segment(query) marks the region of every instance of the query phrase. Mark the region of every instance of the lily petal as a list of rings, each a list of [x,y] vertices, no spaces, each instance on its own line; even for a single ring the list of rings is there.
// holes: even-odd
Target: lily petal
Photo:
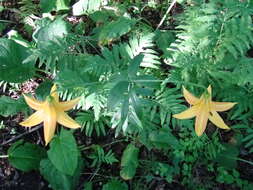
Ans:
[[[80,98],[76,98],[72,100],[63,102],[59,102],[60,108],[61,110],[66,111],[67,111],[71,109],[79,102],[81,98],[79,97]]]
[[[49,106],[45,106],[44,113],[45,113],[44,116],[44,136],[46,146],[49,142],[50,142],[54,135],[56,127],[57,115],[55,110],[53,106],[47,105]]]
[[[58,117],[57,119],[58,123],[59,123],[64,126],[69,128],[76,129],[74,128],[79,128],[81,127],[76,121],[69,117],[66,113],[62,112],[60,112],[59,114],[58,112]]]
[[[192,118],[196,116],[198,112],[199,106],[195,105],[197,106],[192,106],[192,107],[178,114],[174,114],[173,117],[179,119],[187,119]]]
[[[212,102],[212,109],[216,110],[214,111],[220,111],[218,112],[225,111],[226,111],[230,109],[235,105],[238,103],[226,102]]]
[[[59,102],[59,97],[57,92],[57,88],[56,84],[54,84],[51,89],[50,95],[53,97],[56,102]]]
[[[201,109],[199,111],[198,115],[196,116],[195,125],[195,131],[197,135],[197,136],[201,136],[205,130],[206,128],[207,123],[209,114],[208,110],[205,105],[201,105]]]
[[[194,105],[198,103],[199,101],[199,99],[193,95],[183,86],[183,93],[184,97],[189,104]]]
[[[41,107],[43,103],[35,99],[24,94],[23,95],[27,104],[33,109],[37,111],[37,110],[41,109]]]
[[[216,111],[214,111],[209,115],[209,119],[213,124],[222,129],[230,129],[224,122],[223,120]]]
[[[44,118],[43,117],[43,112],[41,111],[37,111],[34,113],[24,121],[20,123],[19,124],[26,127],[31,127],[37,125],[42,122]]]

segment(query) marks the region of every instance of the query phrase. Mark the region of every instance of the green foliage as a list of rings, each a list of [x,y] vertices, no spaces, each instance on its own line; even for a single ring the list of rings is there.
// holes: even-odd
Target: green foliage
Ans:
[[[4,8],[1,4],[0,6],[0,11],[1,13],[4,9]]]
[[[101,118],[97,121],[95,118],[94,114],[91,112],[81,112],[77,115],[76,119],[82,126],[83,130],[84,128],[85,133],[87,136],[91,136],[94,130],[94,128],[97,135],[98,136],[102,135],[104,136],[106,135],[105,126],[106,126],[108,122],[106,117],[99,117]]]
[[[44,82],[40,84],[40,85],[36,90],[36,96],[39,100],[44,101],[48,95],[49,93],[50,95],[50,90],[53,85],[51,82],[52,81],[46,80]]]
[[[39,169],[40,161],[44,158],[46,157],[46,151],[42,148],[37,145],[29,143],[24,143],[24,141],[22,140],[20,140],[16,142],[8,149],[8,158],[12,166],[13,166],[16,168],[26,172],[33,170],[37,170]]]
[[[167,58],[166,62],[173,67],[167,79],[169,82],[191,86],[192,90],[195,94],[199,94],[198,89],[190,84],[195,84],[207,87],[210,83],[216,90],[213,94],[217,101],[229,101],[238,103],[232,111],[224,116],[226,118],[241,121],[247,125],[250,121],[249,118],[253,116],[252,97],[252,58],[250,58],[248,53],[252,45],[252,21],[251,16],[253,8],[249,1],[240,2],[236,0],[228,1],[213,0],[206,3],[198,1],[193,1],[192,6],[186,6],[184,13],[178,17],[179,24],[177,27],[176,39],[166,51],[162,44],[158,44],[163,51]],[[236,161],[230,157],[236,157],[238,150],[232,151],[234,154],[230,153],[227,159],[223,158],[219,159],[220,161],[225,160],[223,164],[227,163],[231,167],[236,167]],[[245,137],[247,142],[250,138],[250,131],[247,131]]]
[[[253,43],[252,28],[253,2],[246,0],[182,0],[172,7],[161,27],[154,30],[169,7],[168,2],[151,0],[143,1],[78,0],[74,1],[66,0],[38,1],[22,0],[20,6],[10,12],[22,20],[24,28],[19,29],[16,25],[6,38],[0,38],[0,93],[6,95],[19,94],[28,88],[26,81],[32,78],[40,85],[36,90],[36,94],[41,101],[49,94],[51,84],[56,83],[62,101],[80,97],[79,103],[71,113],[83,128],[74,134],[70,131],[61,130],[60,134],[54,137],[47,152],[40,156],[38,146],[17,141],[9,150],[9,161],[16,168],[26,171],[39,168],[41,174],[54,190],[76,190],[80,174],[86,189],[134,189],[139,190],[160,188],[160,184],[165,188],[180,185],[187,189],[212,189],[222,186],[233,189],[252,189],[252,184],[245,179],[245,173],[241,174],[238,161],[248,164],[253,164],[245,158],[249,158],[253,145],[252,119],[253,115],[253,80],[252,47]],[[198,97],[208,85],[212,85],[212,101],[227,102],[238,102],[234,108],[221,114],[222,119],[233,128],[229,131],[219,129],[215,130],[212,124],[208,122],[205,132],[202,137],[197,137],[194,131],[194,119],[180,120],[173,118],[173,114],[180,113],[189,107],[182,95],[182,84]],[[16,121],[21,117],[8,117],[28,110],[22,98],[15,100],[5,96],[0,96],[0,115]],[[5,36],[5,30],[12,26],[12,20],[0,25],[1,36]],[[4,133],[11,130],[6,122],[1,122]],[[90,165],[83,169],[83,162],[86,158]],[[119,136],[125,143],[115,140],[114,136]],[[128,184],[119,180],[119,176],[125,180],[129,180]],[[27,26],[33,28],[26,31]]]
[[[0,115],[7,117],[8,116],[14,115],[20,112],[28,112],[28,108],[26,104],[25,103],[23,98],[19,98],[18,100],[13,99],[7,96],[1,96],[0,99]]]
[[[57,20],[52,21],[48,18],[43,18],[37,22],[37,26],[36,30],[33,34],[33,38],[37,44],[37,48],[32,49],[33,53],[28,59],[29,60],[35,60],[33,61],[39,60],[40,64],[39,63],[40,68],[43,64],[46,64],[46,68],[52,70],[56,69],[55,68],[55,64],[62,56],[62,54],[68,50],[70,46],[70,44],[74,44],[73,43],[67,36],[67,35],[69,31],[69,24],[66,22],[61,18],[55,19]]]
[[[225,168],[219,167],[218,170],[218,175],[216,179],[219,183],[228,184],[232,184],[238,188],[245,190],[250,190],[253,186],[253,185],[249,183],[245,180],[240,179],[240,174],[237,170],[233,169],[232,172],[230,168],[230,170],[226,170]]]
[[[71,176],[61,172],[58,170],[56,168],[49,159],[43,159],[40,163],[40,172],[45,179],[49,182],[53,190],[75,190],[77,185],[78,185],[80,175],[83,167],[83,163],[79,156],[78,165],[74,172]]]
[[[167,149],[173,147],[173,149],[176,149],[179,145],[179,143],[177,139],[173,136],[168,128],[160,128],[160,129],[152,131],[149,135],[149,139],[153,147],[160,149]]]
[[[125,182],[121,182],[117,180],[112,180],[103,185],[102,190],[116,190],[120,189],[124,190],[128,190],[128,187],[126,183]]]
[[[30,54],[31,53],[29,49],[16,43],[12,40],[1,38],[0,41],[0,70],[1,74],[0,79],[9,82],[13,82],[15,83],[22,82],[33,77],[35,70],[34,66],[34,62],[31,62],[26,60],[27,58]]]
[[[102,147],[98,145],[93,145],[93,147],[92,147],[94,151],[93,153],[89,155],[89,158],[93,160],[91,167],[94,167],[96,165],[101,165],[103,163],[110,164],[110,165],[114,163],[114,162],[118,162],[118,161],[115,157],[113,152],[111,151],[113,150],[109,150],[106,154],[104,151]]]
[[[88,182],[84,184],[84,190],[92,190],[92,182]]]
[[[69,5],[71,1],[69,0],[49,0],[51,1],[45,0],[41,0],[40,3],[40,7],[43,13],[48,13],[52,11],[58,11],[67,10],[69,9]]]
[[[72,6],[73,10],[73,15],[78,16],[85,14],[90,14],[94,12],[99,10],[101,5],[102,5],[102,0],[80,0],[78,1]]]
[[[159,162],[152,162],[152,166],[151,168],[155,175],[158,175],[165,179],[168,183],[171,183],[173,179],[173,175],[174,176],[176,171],[175,170],[173,167],[167,164]]]
[[[24,18],[33,14],[39,14],[39,10],[38,12],[39,6],[32,0],[22,0],[18,3],[21,5],[20,9],[22,17],[24,17]]]
[[[247,131],[247,136],[244,137],[242,141],[245,143],[245,148],[249,148],[249,153],[252,153],[253,151],[253,129],[252,128],[248,128]]]
[[[156,113],[159,108],[160,116],[160,121],[162,126],[171,123],[173,127],[177,126],[179,121],[176,120],[172,118],[172,114],[173,114],[179,113],[187,108],[184,105],[180,104],[184,101],[180,98],[182,98],[182,94],[175,88],[170,88],[166,87],[166,83],[165,85],[163,85],[161,90],[157,91],[156,96],[157,101],[159,104],[155,106],[153,112]]]
[[[222,166],[230,169],[235,168],[236,168],[237,164],[236,159],[239,154],[239,152],[238,147],[237,147],[233,145],[228,144],[224,144],[224,150],[219,153],[216,157],[216,162],[217,160],[218,164]]]
[[[107,23],[103,26],[99,28],[96,28],[95,34],[95,38],[99,41],[100,44],[105,44],[113,40],[117,39],[123,35],[129,32],[134,25],[136,24],[136,20],[124,17],[119,17],[117,20]]]
[[[129,180],[133,178],[135,176],[136,170],[138,166],[138,160],[139,148],[135,147],[133,144],[129,144],[124,151],[121,160],[121,167],[120,176],[125,180]]]
[[[54,138],[50,144],[50,148],[47,153],[48,153],[48,157],[50,161],[54,166],[56,168],[61,172],[68,175],[73,176],[75,172],[78,165],[78,149],[76,143],[76,142],[71,131],[66,131],[68,130],[61,129],[61,132],[59,138],[58,136]]]

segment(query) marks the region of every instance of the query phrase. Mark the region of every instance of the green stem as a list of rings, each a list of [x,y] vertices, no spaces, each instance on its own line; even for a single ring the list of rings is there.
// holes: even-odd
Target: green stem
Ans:
[[[0,20],[0,22],[9,23],[15,23],[15,22],[7,20]]]
[[[240,158],[233,158],[233,159],[247,163],[251,165],[253,165],[253,162]]]
[[[106,144],[101,147],[104,147],[109,146],[113,144],[125,141],[126,140],[122,139],[120,140],[119,140]],[[86,147],[83,145],[78,147],[80,148],[81,152],[82,151],[90,149],[94,146],[92,145]]]
[[[8,158],[10,156],[6,155],[0,155],[0,158]]]

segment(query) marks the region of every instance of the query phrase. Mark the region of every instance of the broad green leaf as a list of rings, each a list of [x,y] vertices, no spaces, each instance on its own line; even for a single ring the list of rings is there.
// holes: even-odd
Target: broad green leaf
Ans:
[[[114,39],[118,39],[119,38],[123,35],[129,32],[136,23],[136,20],[125,17],[120,17],[115,21],[109,22],[111,23],[106,23],[101,29],[95,36],[98,36],[99,43],[101,44],[105,44]]]
[[[128,127],[128,123],[129,107],[129,99],[128,97],[124,97],[123,100],[123,104],[122,102],[120,117],[122,125],[122,128],[123,132],[127,132],[126,131]]]
[[[160,148],[165,149],[172,148],[174,149],[179,146],[179,145],[178,141],[176,137],[172,135],[168,128],[161,128],[158,130],[152,131],[149,135],[149,139],[152,144],[157,148],[162,149]]]
[[[72,8],[73,8],[73,14],[74,16],[78,16],[86,14],[90,14],[94,12],[99,10],[102,2],[102,0],[80,0],[74,4]]]
[[[135,147],[133,144],[129,144],[126,148],[123,153],[123,155],[121,159],[121,167],[120,176],[125,180],[129,180],[133,178],[136,172],[136,170],[138,166],[138,158],[139,148]]]
[[[101,10],[97,11],[89,15],[90,18],[95,22],[100,23],[98,22],[103,23],[109,20],[109,18],[111,18],[116,17],[115,12],[111,10],[110,11],[108,10]]]
[[[56,136],[52,141],[50,144],[50,148],[47,153],[48,153],[48,157],[54,166],[61,172],[65,174],[72,175],[73,175],[77,167],[78,163],[78,148],[75,140],[71,131],[66,130],[62,128],[61,131],[60,136]]]
[[[40,6],[43,13],[48,13],[52,11],[56,11],[67,10],[69,9],[69,5],[71,0],[41,0],[40,2]]]
[[[163,56],[165,57],[169,57],[170,55],[170,53],[168,49],[169,45],[176,39],[173,38],[175,38],[172,32],[169,31],[163,32],[159,30],[158,30],[155,32],[156,36],[156,43],[158,47],[158,48],[162,50],[164,54]]]
[[[123,182],[116,180],[112,180],[103,185],[102,190],[128,190],[128,187],[126,183],[124,182]]]
[[[40,84],[38,88],[36,90],[36,95],[39,100],[44,101],[48,95],[49,94],[50,94],[51,87],[53,86],[52,82],[48,80],[45,80],[44,82]]]
[[[90,82],[84,79],[87,79],[83,77],[86,77],[82,75],[77,71],[67,70],[63,70],[58,74],[56,79],[59,84],[65,88],[73,88],[82,86],[87,85],[85,84]]]
[[[72,0],[57,0],[56,3],[56,11],[64,10],[68,10],[69,9],[69,5],[71,1]]]
[[[220,166],[221,166],[231,169],[236,168],[237,164],[237,156],[239,155],[239,151],[238,147],[230,144],[224,144],[224,146],[226,149],[218,154],[216,158],[216,160]]]
[[[79,181],[80,174],[82,170],[83,166],[83,163],[79,155],[78,164],[78,165],[75,171],[74,172],[73,176],[68,175],[63,173],[56,169],[56,168],[49,159],[45,159],[40,162],[40,172],[45,179],[49,182],[53,190],[75,190],[77,185]]]
[[[122,101],[125,95],[128,91],[129,82],[125,81],[121,81],[117,83],[111,90],[109,94],[108,101],[108,109],[112,110],[114,107]]]
[[[50,41],[57,41],[57,39],[59,39],[63,38],[68,34],[69,28],[69,24],[62,19],[63,18],[59,18],[54,21],[50,23],[50,22],[44,26],[43,26],[36,31],[33,35],[33,37],[39,46],[44,46],[50,44]]]
[[[4,80],[4,81],[17,83],[24,82],[24,81],[33,77],[35,71],[34,64],[31,62],[24,62],[25,60],[30,54],[31,53],[29,49],[9,39],[1,38],[0,41],[0,80]]]
[[[41,0],[40,3],[40,7],[43,13],[48,13],[54,10],[55,10],[56,0]]]
[[[84,189],[82,190],[93,190],[92,185],[94,184],[92,182],[88,182],[84,184]]]
[[[11,98],[7,96],[1,96],[0,99],[0,115],[4,116],[5,117],[14,115],[18,113],[19,112],[27,112],[29,109],[23,98],[24,97],[22,97],[17,100]]]
[[[135,56],[132,60],[128,68],[128,75],[131,77],[135,77],[139,69],[140,65],[143,60],[144,56],[143,54],[138,54],[140,55]]]
[[[19,140],[10,147],[8,151],[8,158],[12,166],[13,166],[16,168],[26,172],[39,169],[40,160],[46,157],[46,151],[42,148],[37,145],[29,143],[24,143],[23,140]]]

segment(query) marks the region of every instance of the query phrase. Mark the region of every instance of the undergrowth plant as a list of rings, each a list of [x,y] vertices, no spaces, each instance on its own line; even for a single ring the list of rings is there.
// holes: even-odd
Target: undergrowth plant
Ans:
[[[14,35],[3,35],[0,40],[0,115],[4,118],[18,117],[15,127],[22,128],[18,123],[33,112],[26,104],[38,111],[20,125],[28,127],[35,126],[40,127],[43,120],[45,142],[41,140],[37,143],[21,139],[3,139],[2,146],[8,146],[7,156],[11,166],[25,172],[37,170],[54,190],[68,190],[80,188],[109,190],[120,189],[154,189],[160,185],[157,181],[163,182],[167,189],[177,184],[188,189],[212,189],[223,184],[232,189],[253,189],[252,181],[239,172],[239,164],[244,163],[252,167],[253,162],[242,157],[242,148],[246,157],[252,153],[253,141],[252,123],[253,111],[253,81],[252,48],[253,42],[252,27],[253,3],[249,0],[201,0],[155,1],[75,0],[38,1],[22,0],[17,12],[6,6],[0,11],[9,11],[22,17],[23,29],[14,28]],[[38,87],[29,91],[37,100],[27,95],[22,95],[28,81],[37,82]],[[223,102],[233,102],[237,104],[230,111],[216,108]],[[156,26],[146,18],[147,12],[159,14]],[[187,102],[193,105],[182,120],[172,117],[188,109]],[[196,120],[203,117],[212,121],[195,124],[191,118],[196,116]],[[217,111],[228,111],[220,114],[219,120],[212,119]],[[225,120],[227,130],[217,129],[213,125],[222,126]],[[0,130],[8,128],[8,124],[3,119]],[[71,129],[59,128],[55,130],[56,122]],[[185,96],[182,86],[190,91],[192,95]],[[69,113],[70,117],[64,113],[72,107],[75,109]],[[162,17],[167,18],[158,27]],[[13,92],[19,95],[11,99]]]

